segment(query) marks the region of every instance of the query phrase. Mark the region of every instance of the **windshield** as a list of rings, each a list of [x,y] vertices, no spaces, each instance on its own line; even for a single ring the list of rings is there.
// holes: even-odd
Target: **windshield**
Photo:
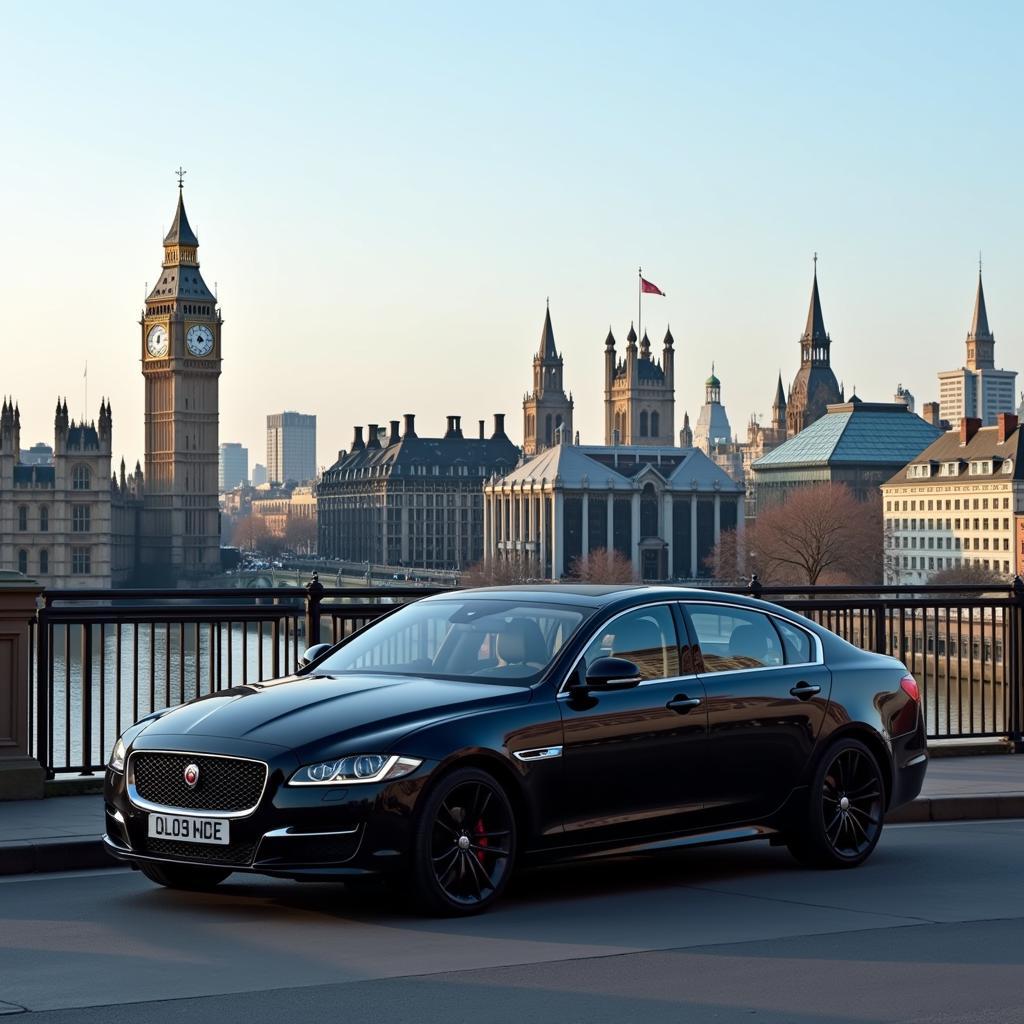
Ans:
[[[434,600],[412,604],[378,622],[317,665],[317,671],[336,673],[394,673],[451,679],[529,684],[539,679],[588,613],[572,607],[526,603],[511,599]]]

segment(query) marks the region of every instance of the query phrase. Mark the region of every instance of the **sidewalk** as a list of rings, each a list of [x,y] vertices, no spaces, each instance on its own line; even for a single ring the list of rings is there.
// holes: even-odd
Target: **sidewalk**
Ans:
[[[0,802],[0,874],[69,870],[119,866],[117,861],[107,855],[98,837],[103,825],[103,798],[98,795],[54,797],[38,801]],[[1024,755],[999,755],[935,758],[930,763],[921,797],[888,816],[888,823],[928,822],[1006,818],[1024,818]]]

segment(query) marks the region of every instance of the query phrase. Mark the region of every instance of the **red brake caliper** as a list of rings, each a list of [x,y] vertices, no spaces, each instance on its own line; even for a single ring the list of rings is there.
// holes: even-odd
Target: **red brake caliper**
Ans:
[[[477,845],[482,848],[476,851],[476,857],[479,863],[483,864],[485,855],[484,850],[489,844],[489,839],[482,834],[486,831],[482,819],[478,819],[474,827],[474,831],[477,836]]]

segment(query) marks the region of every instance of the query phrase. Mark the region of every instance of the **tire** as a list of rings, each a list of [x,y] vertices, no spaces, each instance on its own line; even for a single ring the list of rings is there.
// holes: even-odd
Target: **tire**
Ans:
[[[195,891],[208,891],[214,888],[232,873],[228,870],[189,865],[162,863],[147,863],[139,863],[139,870],[150,880],[167,888]]]
[[[885,788],[881,771],[876,758],[867,746],[852,737],[838,740],[827,748],[816,767],[805,805],[787,838],[787,846],[797,860],[807,866],[821,868],[849,868],[859,866],[871,855],[882,833],[885,801]]]
[[[427,794],[414,830],[409,881],[414,898],[423,911],[433,916],[468,916],[488,909],[500,898],[511,876],[517,847],[517,831],[514,811],[505,790],[493,776],[477,768],[463,768],[443,777]]]

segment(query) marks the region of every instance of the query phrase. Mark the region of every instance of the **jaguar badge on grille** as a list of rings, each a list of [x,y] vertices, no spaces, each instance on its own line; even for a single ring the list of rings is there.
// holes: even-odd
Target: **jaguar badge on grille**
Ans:
[[[199,777],[199,767],[194,763],[190,763],[185,767],[183,775],[186,785],[191,789],[197,785]]]

